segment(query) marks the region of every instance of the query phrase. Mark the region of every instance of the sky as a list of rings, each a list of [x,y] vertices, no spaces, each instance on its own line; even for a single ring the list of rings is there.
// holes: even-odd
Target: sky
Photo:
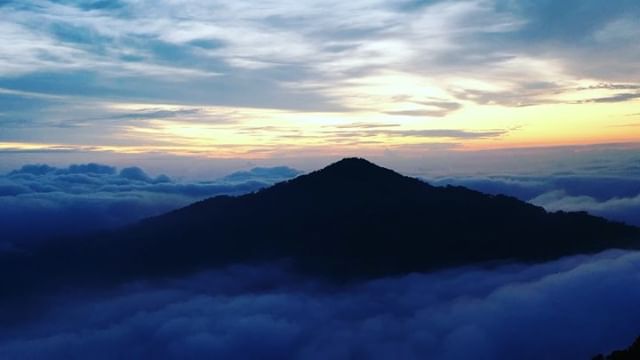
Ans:
[[[54,240],[114,229],[214,196],[245,194],[320,168],[345,156],[358,156],[438,186],[456,185],[491,194],[505,194],[552,211],[586,211],[609,220],[640,225],[640,0],[243,0],[0,0],[0,258],[10,259]],[[180,278],[132,279],[114,287],[94,290],[72,289],[42,294],[39,305],[21,304],[15,324],[0,318],[0,359],[212,358],[335,359],[371,358],[496,359],[588,358],[628,346],[640,332],[639,252],[611,250],[599,254],[579,255],[536,264],[501,264],[381,278],[340,286],[292,272],[284,263],[243,264],[207,269]]]
[[[81,158],[111,163],[155,159],[154,164],[186,161],[266,161],[339,157],[348,155],[417,157],[432,153],[453,153],[502,149],[622,144],[629,146],[640,142],[640,3],[635,0],[602,1],[590,0],[471,0],[449,1],[425,0],[284,1],[106,0],[24,0],[0,2],[0,129],[0,155],[7,171],[26,161],[72,163]]]

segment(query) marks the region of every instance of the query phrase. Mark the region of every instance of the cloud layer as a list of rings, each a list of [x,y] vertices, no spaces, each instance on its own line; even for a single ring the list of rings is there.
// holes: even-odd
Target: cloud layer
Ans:
[[[637,172],[629,168],[621,169],[621,173],[615,173],[603,166],[590,166],[584,171],[580,172],[551,174],[542,176],[530,175],[468,176],[427,179],[435,185],[459,185],[490,194],[505,194],[543,207],[549,211],[584,211],[613,220],[620,221],[640,227],[640,178]]]
[[[5,248],[36,240],[78,234],[92,230],[111,229],[147,217],[160,214],[208,197],[225,194],[234,195],[251,192],[276,182],[288,179],[297,175],[298,171],[286,167],[258,168],[234,173],[218,180],[194,182],[173,181],[167,175],[149,176],[139,167],[116,168],[102,164],[90,163],[71,165],[66,168],[58,168],[45,165],[26,165],[0,177],[0,226],[3,232],[2,240]]]
[[[534,266],[509,265],[490,269],[464,268],[429,274],[417,274],[337,287],[294,276],[276,265],[256,267],[239,266],[182,279],[133,284],[96,295],[69,294],[52,299],[47,313],[19,326],[0,329],[0,356],[5,359],[46,358],[56,359],[137,357],[142,358],[177,358],[348,359],[352,358],[383,359],[391,358],[448,360],[473,358],[490,360],[563,358],[588,359],[596,354],[625,346],[640,333],[640,314],[637,310],[640,294],[636,281],[640,275],[640,253],[612,251],[593,256],[579,256]]]

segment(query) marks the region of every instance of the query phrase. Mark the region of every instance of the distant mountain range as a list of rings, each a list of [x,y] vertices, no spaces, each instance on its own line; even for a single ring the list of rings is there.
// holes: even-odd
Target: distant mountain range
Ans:
[[[236,263],[286,261],[298,272],[342,283],[361,279],[428,271],[449,267],[492,262],[518,261],[537,262],[580,253],[592,253],[611,248],[638,248],[640,244],[640,229],[582,213],[549,213],[541,208],[510,197],[488,195],[461,187],[434,187],[418,179],[407,177],[359,158],[348,158],[322,169],[250,194],[236,197],[220,196],[111,232],[76,238],[51,241],[34,248],[0,255],[0,287],[4,293],[0,302],[22,303],[43,292],[74,288],[97,288],[137,279],[182,275],[204,269]]]

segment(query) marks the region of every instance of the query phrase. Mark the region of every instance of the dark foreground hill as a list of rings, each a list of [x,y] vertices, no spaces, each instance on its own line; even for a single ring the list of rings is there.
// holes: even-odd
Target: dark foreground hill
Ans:
[[[622,350],[618,350],[613,352],[607,356],[599,355],[593,358],[593,360],[636,360],[640,359],[640,337],[638,337],[632,345],[628,349]]]
[[[19,301],[46,290],[97,287],[134,279],[182,275],[197,270],[241,262],[256,262],[286,259],[300,272],[339,281],[376,277],[491,261],[541,261],[579,253],[590,253],[612,248],[637,248],[639,229],[581,213],[552,213],[510,197],[487,195],[461,187],[433,187],[417,179],[406,177],[361,159],[344,159],[325,168],[255,193],[237,197],[216,197],[108,234],[54,242],[23,252],[2,255],[0,259],[0,288],[4,289],[4,299]]]

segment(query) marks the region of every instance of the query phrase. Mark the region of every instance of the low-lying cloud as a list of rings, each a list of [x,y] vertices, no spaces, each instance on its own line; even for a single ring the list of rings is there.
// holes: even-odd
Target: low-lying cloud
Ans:
[[[448,360],[461,359],[589,359],[596,354],[625,346],[640,333],[640,312],[636,311],[640,298],[640,253],[610,251],[598,255],[573,257],[535,266],[507,265],[492,269],[464,268],[428,274],[417,274],[337,287],[294,276],[277,266],[240,266],[162,282],[130,284],[117,290],[89,296],[64,295],[50,301],[49,312],[35,320],[0,330],[0,357],[7,359],[47,358],[52,359],[111,358],[202,359],[207,358],[316,359],[387,358]]]
[[[176,181],[165,175],[151,176],[138,167],[128,167],[119,170],[107,165],[91,163],[71,165],[65,168],[58,168],[43,164],[37,165],[26,165],[0,177],[0,227],[2,231],[2,248],[9,248],[20,244],[49,238],[79,234],[88,231],[113,228],[150,216],[157,215],[208,197],[225,194],[236,195],[255,191],[276,182],[288,179],[297,175],[298,171],[285,167],[259,168],[238,172],[213,181],[186,182]]]
[[[543,207],[548,210],[553,211],[563,210],[566,211],[585,211],[608,218],[640,226],[640,193],[633,197],[616,197],[601,201],[589,196],[572,196],[563,191],[553,191],[540,195],[529,202]]]
[[[549,211],[584,211],[613,220],[620,221],[630,224],[640,226],[640,179],[633,176],[582,175],[568,174],[566,175],[532,176],[515,175],[511,176],[476,177],[443,178],[428,180],[435,185],[459,185],[490,194],[506,194],[543,207]]]

